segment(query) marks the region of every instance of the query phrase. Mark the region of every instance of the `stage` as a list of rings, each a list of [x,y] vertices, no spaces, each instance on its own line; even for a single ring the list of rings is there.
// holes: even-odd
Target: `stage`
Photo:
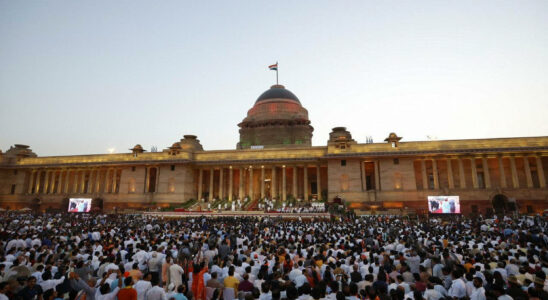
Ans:
[[[203,216],[208,217],[258,217],[279,218],[298,219],[299,217],[304,219],[319,218],[330,218],[331,215],[328,213],[287,213],[273,212],[251,211],[194,211],[176,212],[170,211],[172,212],[146,212],[141,214],[158,217],[178,218],[187,217],[199,217]]]

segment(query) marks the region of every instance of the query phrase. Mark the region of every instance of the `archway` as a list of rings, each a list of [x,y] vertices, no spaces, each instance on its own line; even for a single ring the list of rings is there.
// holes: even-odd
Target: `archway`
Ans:
[[[496,194],[492,199],[492,205],[495,212],[496,213],[498,214],[503,213],[509,209],[508,204],[509,202],[508,197],[502,194]]]

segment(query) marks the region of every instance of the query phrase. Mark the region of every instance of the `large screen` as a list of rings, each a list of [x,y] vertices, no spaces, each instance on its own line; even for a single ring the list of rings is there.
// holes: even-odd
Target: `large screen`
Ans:
[[[428,196],[428,208],[430,213],[435,214],[460,214],[460,209],[459,196]]]
[[[68,212],[75,213],[86,213],[90,211],[91,207],[91,203],[92,199],[90,198],[71,198],[70,197],[69,202]]]

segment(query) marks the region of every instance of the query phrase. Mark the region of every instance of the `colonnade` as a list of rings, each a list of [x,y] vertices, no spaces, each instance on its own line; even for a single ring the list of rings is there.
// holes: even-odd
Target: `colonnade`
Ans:
[[[117,168],[83,168],[79,169],[33,169],[29,174],[27,189],[27,194],[62,194],[69,193],[80,194],[103,193],[118,193],[120,184],[120,179],[122,170]]]
[[[208,192],[208,200],[212,201],[215,193],[219,199],[227,198],[230,202],[235,197],[242,199],[246,196],[250,196],[253,200],[257,198],[263,199],[266,197],[280,199],[285,202],[289,195],[307,200],[311,194],[310,186],[311,182],[315,182],[317,194],[321,194],[321,169],[320,165],[311,166],[307,165],[263,165],[259,166],[236,166],[199,167],[198,173],[197,199],[202,199],[204,192]],[[316,176],[315,181],[309,179],[309,169],[315,169]],[[288,190],[288,183],[287,181],[288,173],[291,173],[291,190]],[[234,170],[238,171],[237,186],[235,186]],[[204,172],[208,172],[209,178],[205,178]],[[269,193],[267,193],[267,184],[270,186]],[[302,176],[299,176],[299,170],[302,170]],[[228,176],[228,182],[225,182],[225,176]],[[237,193],[233,190],[237,187]],[[253,176],[258,173],[260,176]],[[218,176],[214,175],[218,172]],[[258,187],[255,183],[259,183]]]
[[[493,187],[510,188],[533,188],[534,185],[530,160],[534,161],[539,188],[546,188],[546,179],[540,155],[530,155],[516,156],[512,155],[504,156],[500,155],[498,156],[477,156],[435,157],[420,159],[420,168],[422,187],[424,189],[432,188],[436,190],[440,188],[439,168],[438,163],[444,161],[447,176],[448,188],[474,188],[472,189],[484,188],[488,189]],[[524,165],[522,170],[525,175],[525,185],[521,184],[517,164],[518,162]],[[508,159],[511,176],[511,182],[507,182],[504,159]],[[456,186],[455,181],[452,161],[457,160],[458,170],[458,186]],[[499,182],[493,182],[491,175],[491,171],[498,171]],[[466,160],[470,161],[470,174],[466,174],[464,164]],[[496,159],[496,170],[489,166],[489,159]],[[427,173],[433,177],[433,187],[430,183]],[[426,165],[427,161],[431,166],[431,174]],[[480,185],[480,180],[478,173],[484,174]],[[471,186],[467,187],[467,177],[471,182]],[[481,169],[478,171],[478,164]],[[467,175],[471,176],[471,179]]]

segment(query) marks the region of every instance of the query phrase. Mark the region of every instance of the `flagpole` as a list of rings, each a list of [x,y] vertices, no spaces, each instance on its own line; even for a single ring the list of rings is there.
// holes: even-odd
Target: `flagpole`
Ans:
[[[279,66],[277,61],[276,63],[276,67],[277,65],[276,70],[276,85],[280,85],[278,83],[278,72]]]

